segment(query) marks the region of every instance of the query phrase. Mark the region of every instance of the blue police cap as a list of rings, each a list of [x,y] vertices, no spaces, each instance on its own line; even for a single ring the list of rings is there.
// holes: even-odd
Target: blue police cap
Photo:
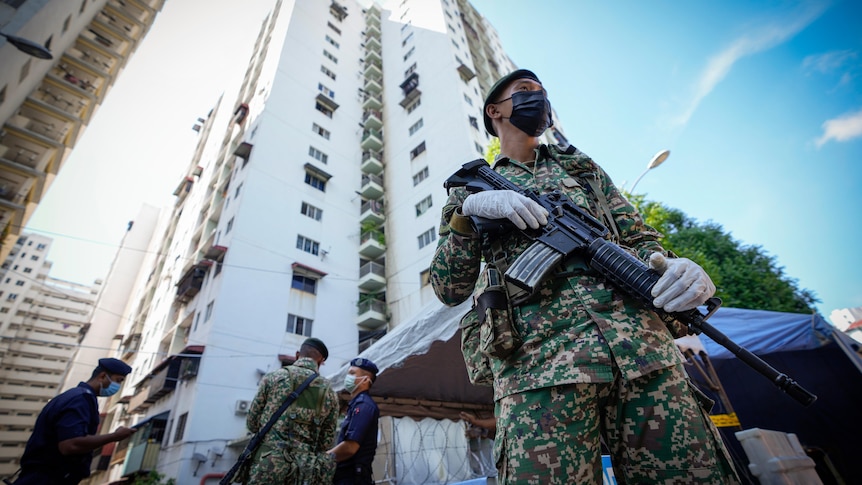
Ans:
[[[365,358],[357,357],[350,361],[350,366],[358,367],[371,373],[376,377],[378,371],[378,367],[370,360]]]
[[[124,376],[129,374],[133,370],[130,366],[123,361],[115,358],[103,358],[98,360],[98,366],[106,371],[111,374],[122,375]]]

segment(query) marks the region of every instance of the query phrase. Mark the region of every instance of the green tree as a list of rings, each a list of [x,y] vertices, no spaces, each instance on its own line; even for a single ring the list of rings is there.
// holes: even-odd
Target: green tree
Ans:
[[[626,195],[639,210],[647,223],[665,235],[661,243],[665,248],[700,264],[710,275],[717,288],[716,295],[722,299],[724,305],[730,307],[800,313],[816,313],[814,306],[819,300],[811,290],[798,288],[797,280],[790,278],[778,264],[775,257],[767,254],[761,246],[745,246],[725,232],[721,225],[713,222],[699,223],[678,209],[670,208],[653,201],[646,201],[642,195]]]
[[[492,137],[486,149],[486,152],[484,157],[486,161],[491,165],[494,161],[495,157],[500,153],[500,140],[496,137]]]

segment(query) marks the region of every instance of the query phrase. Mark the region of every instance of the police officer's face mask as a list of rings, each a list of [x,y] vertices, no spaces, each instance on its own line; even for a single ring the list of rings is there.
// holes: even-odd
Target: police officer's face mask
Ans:
[[[111,380],[109,386],[106,388],[100,388],[100,396],[107,397],[111,396],[115,394],[120,390],[121,386],[120,384]]]
[[[356,376],[349,374],[345,376],[344,383],[345,390],[351,394],[356,388]]]
[[[513,93],[511,97],[499,101],[498,103],[511,99],[512,101],[512,112],[509,119],[512,124],[530,136],[539,136],[547,129],[553,125],[550,103],[545,94],[544,90],[539,90],[535,91],[518,91]]]

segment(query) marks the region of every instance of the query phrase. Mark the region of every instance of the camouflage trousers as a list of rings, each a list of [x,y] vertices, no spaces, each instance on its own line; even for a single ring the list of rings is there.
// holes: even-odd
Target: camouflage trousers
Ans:
[[[268,443],[263,443],[254,454],[248,473],[248,481],[242,483],[249,485],[271,485],[275,484],[294,485],[315,485],[332,483],[335,470],[335,462],[325,453],[313,453],[300,451],[295,449],[291,450],[286,447],[281,447]]]
[[[631,381],[624,381],[619,376],[611,383],[565,385],[533,390],[504,397],[497,404],[498,427],[495,444],[499,484],[601,484],[603,480],[601,457],[603,440],[609,450],[617,484],[738,484],[739,480],[719,433],[692,393],[682,365],[658,371]]]

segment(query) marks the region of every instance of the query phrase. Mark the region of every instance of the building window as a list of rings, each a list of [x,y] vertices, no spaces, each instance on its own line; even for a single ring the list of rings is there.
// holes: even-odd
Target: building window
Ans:
[[[176,426],[174,438],[174,443],[181,441],[184,435],[184,431],[188,415],[187,411],[186,413],[181,414],[177,421]]]
[[[322,210],[316,207],[305,202],[302,202],[301,209],[301,213],[306,216],[315,220],[320,221],[322,217]]]
[[[205,311],[204,322],[205,322],[209,321],[212,315],[214,306],[214,300],[211,300],[207,305]]]
[[[29,258],[34,261],[38,261],[39,259],[40,258],[36,255],[33,255]]]
[[[330,59],[333,63],[337,64],[338,63],[338,59],[333,55],[326,50],[324,49],[323,53],[326,58]]]
[[[319,243],[315,241],[298,234],[296,248],[303,251],[314,255],[318,255],[319,251]]]
[[[227,223],[226,227],[225,234],[227,234],[231,231],[233,224],[234,220],[233,216]]]
[[[312,146],[309,146],[309,156],[325,164],[326,164],[328,160],[328,156],[319,150]]]
[[[313,123],[313,131],[325,139],[329,140],[330,138],[330,132],[322,127],[318,125],[315,123]]]
[[[469,116],[469,121],[471,126],[476,129],[478,130],[479,129],[477,117],[473,116]]]
[[[408,114],[413,112],[417,107],[421,105],[421,97],[417,98],[414,102],[409,105],[408,105],[406,109]]]
[[[332,38],[328,35],[325,35],[325,40],[330,44],[337,48],[341,47],[340,46],[339,43]]]
[[[419,216],[428,211],[432,206],[432,196],[430,195],[415,205],[416,211],[416,216]]]
[[[309,172],[306,172],[305,179],[305,183],[325,193],[325,188],[326,182],[325,180]]]
[[[23,273],[30,273],[32,272],[32,268],[27,267],[23,269]]]
[[[423,233],[417,237],[418,241],[419,249],[421,249],[430,244],[436,239],[436,233],[433,227]]]
[[[4,307],[0,308],[0,313],[4,313],[4,314],[9,312],[10,308],[8,307]]]
[[[338,34],[340,35],[341,33],[340,29],[330,22],[327,22],[328,27],[330,28]]]
[[[414,47],[410,47],[412,48],[403,56],[403,60],[406,61],[407,61],[407,59],[411,57],[415,50],[415,45]]]
[[[5,101],[7,85],[4,85],[2,89],[0,89],[0,103],[1,105]]]
[[[415,61],[405,72],[405,78],[409,77],[416,69],[417,68],[417,64]]]
[[[427,166],[426,166],[417,173],[413,175],[413,182],[414,186],[418,185],[421,182],[427,178],[428,178],[429,174],[429,170]]]
[[[456,49],[460,49],[460,45],[453,39],[451,41],[453,45],[454,45]]]
[[[11,293],[7,296],[7,300],[10,301],[15,301],[18,295],[19,294]]]
[[[38,243],[40,244],[37,244],[36,250],[40,251],[44,250],[47,246],[47,245],[43,243]]]
[[[322,103],[320,101],[316,101],[316,105],[315,108],[322,113],[328,117],[331,118],[333,117],[333,110],[326,106]]]
[[[465,93],[463,96],[465,100],[468,104],[468,105],[472,106],[473,104],[472,99]]]
[[[425,146],[425,142],[423,141],[415,148],[410,152],[411,160],[415,159],[418,156],[425,151],[426,147]]]
[[[68,30],[70,25],[71,19],[71,15],[65,19],[65,20],[62,27],[62,33],[65,34]]]
[[[322,93],[331,98],[334,98],[334,91],[333,91],[321,83],[319,83],[318,86],[318,90]]]
[[[424,123],[422,118],[421,118],[415,123],[409,127],[409,135],[412,135],[411,136],[416,132],[422,127]]]
[[[301,275],[294,274],[292,280],[291,288],[310,293],[316,294],[316,286],[317,280],[313,278]]]
[[[26,283],[22,280],[17,280],[15,284],[17,285],[15,286],[24,286],[25,284]]]
[[[322,72],[326,75],[333,80],[336,80],[336,74],[324,66],[322,64],[321,68],[321,72]]]
[[[239,195],[242,187],[242,183],[240,183],[236,188],[235,193],[234,199],[238,198]]]
[[[477,142],[474,142],[474,145],[479,155],[484,155],[484,150],[482,146]]]
[[[307,336],[311,336],[313,320],[308,318],[301,317],[293,314],[288,314],[287,325],[286,332]]]
[[[406,44],[412,37],[414,33],[414,32],[411,31],[404,39],[402,42],[402,47],[406,46]]]

